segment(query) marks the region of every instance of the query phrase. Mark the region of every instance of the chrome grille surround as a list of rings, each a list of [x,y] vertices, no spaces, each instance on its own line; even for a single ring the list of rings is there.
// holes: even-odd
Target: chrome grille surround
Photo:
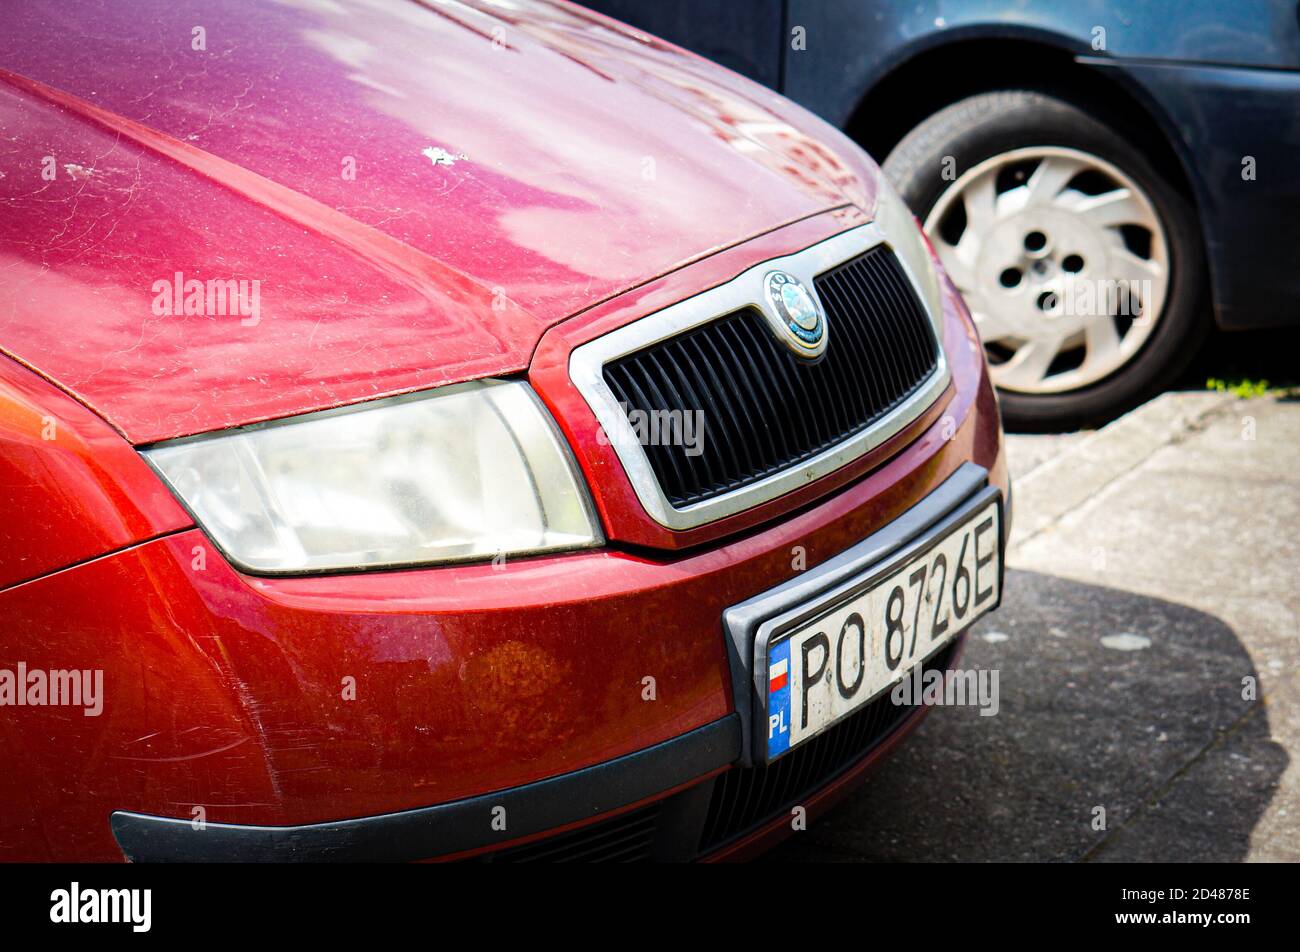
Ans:
[[[729,281],[635,321],[574,349],[569,359],[569,375],[605,431],[644,509],[657,523],[671,530],[687,530],[748,510],[838,470],[891,438],[922,414],[947,387],[951,374],[942,345],[942,316],[926,298],[923,287],[902,256],[896,257],[932,324],[938,347],[934,367],[922,385],[892,410],[871,425],[812,458],[721,495],[676,508],[666,496],[631,425],[604,377],[604,365],[747,307],[757,310],[776,328],[782,324],[768,300],[764,284],[766,275],[774,269],[786,271],[812,290],[817,277],[879,245],[890,244],[875,221],[841,233],[795,253],[759,262]],[[834,323],[827,325],[828,347],[837,347]]]

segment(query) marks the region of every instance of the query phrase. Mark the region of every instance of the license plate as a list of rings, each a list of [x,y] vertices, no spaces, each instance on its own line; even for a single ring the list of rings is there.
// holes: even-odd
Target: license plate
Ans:
[[[954,527],[889,574],[854,592],[812,621],[805,622],[767,645],[767,756],[770,761],[806,741],[870,702],[998,603],[1002,573],[1000,510],[994,501]]]

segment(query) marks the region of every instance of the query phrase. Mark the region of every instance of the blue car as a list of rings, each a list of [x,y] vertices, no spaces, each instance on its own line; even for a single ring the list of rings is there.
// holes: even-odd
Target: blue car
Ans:
[[[705,55],[779,91],[843,129],[877,158],[929,232],[933,245],[976,316],[1009,424],[1056,429],[1108,419],[1165,384],[1186,367],[1212,324],[1231,331],[1300,323],[1300,24],[1294,0],[1100,0],[993,2],[989,0],[588,0],[587,5]]]

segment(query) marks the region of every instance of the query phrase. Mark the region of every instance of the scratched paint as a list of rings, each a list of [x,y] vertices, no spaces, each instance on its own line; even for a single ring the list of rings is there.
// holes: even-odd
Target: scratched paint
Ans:
[[[491,4],[423,5],[286,4],[226,5],[150,0],[95,9],[96,42],[48,24],[68,20],[68,4],[36,1],[7,11],[0,41],[0,218],[0,345],[73,391],[140,443],[483,376],[522,371],[546,327],[701,256],[827,208],[874,203],[873,164],[838,132],[767,90],[659,43],[628,35],[570,5],[536,4],[522,13]],[[159,317],[148,312],[153,281],[210,268],[222,278],[261,280],[263,318],[254,329],[195,315]],[[205,51],[188,46],[194,23],[208,23]],[[41,177],[41,159],[49,153],[60,166],[53,182]]]

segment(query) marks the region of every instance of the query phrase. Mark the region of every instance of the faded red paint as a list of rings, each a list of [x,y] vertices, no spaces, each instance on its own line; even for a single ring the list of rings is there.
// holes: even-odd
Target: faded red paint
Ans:
[[[100,418],[55,387],[12,360],[0,356],[0,589],[153,537],[192,525],[191,520],[136,452]]]
[[[874,204],[874,165],[838,132],[773,93],[664,43],[643,41],[572,5],[539,3],[518,17],[495,5],[289,5],[142,0],[70,11],[67,2],[34,2],[6,11],[0,55],[0,347],[60,382],[140,443],[493,374],[523,372],[543,331],[566,317],[697,258],[831,207]],[[260,319],[153,314],[154,285],[179,271],[188,278],[260,280]],[[423,152],[433,146],[465,159],[437,166]],[[207,51],[190,49],[194,24],[205,27]],[[41,178],[47,154],[58,168],[53,182]]]

